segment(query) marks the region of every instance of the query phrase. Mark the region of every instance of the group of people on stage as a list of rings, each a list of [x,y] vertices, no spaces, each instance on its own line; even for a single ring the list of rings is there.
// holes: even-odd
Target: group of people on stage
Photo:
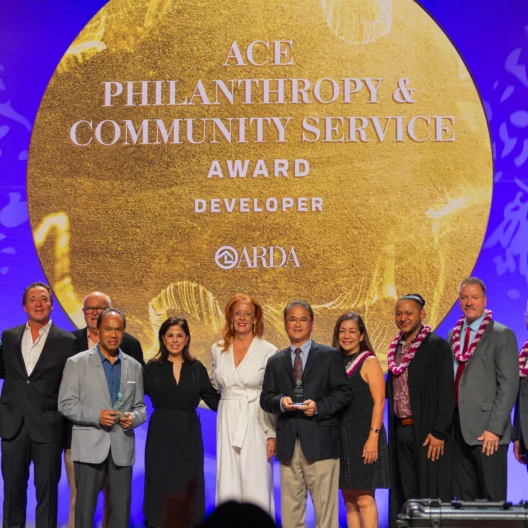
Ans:
[[[3,527],[25,527],[29,469],[32,462],[37,496],[36,528],[51,528],[57,525],[58,491],[63,449],[70,491],[69,528],[92,528],[99,492],[105,492],[104,527],[129,528],[132,472],[135,459],[134,429],[147,420],[144,394],[150,397],[154,411],[149,420],[145,456],[144,516],[148,527],[162,527],[167,499],[175,493],[192,493],[189,526],[197,526],[205,516],[204,456],[201,425],[196,409],[202,401],[217,414],[216,503],[234,500],[256,504],[274,517],[273,455],[280,463],[282,527],[293,528],[305,526],[307,490],[313,501],[317,528],[338,527],[338,489],[346,505],[348,528],[373,528],[379,523],[374,490],[391,487],[390,516],[392,524],[406,499],[419,498],[506,500],[507,447],[513,438],[516,460],[526,464],[528,440],[528,340],[519,356],[514,332],[493,319],[486,307],[486,287],[478,278],[470,277],[461,282],[458,296],[463,314],[445,341],[425,323],[425,301],[418,293],[401,296],[395,304],[395,322],[399,331],[389,347],[387,381],[373,348],[362,316],[350,311],[337,319],[330,347],[311,340],[315,316],[306,301],[294,300],[284,308],[284,325],[291,345],[281,351],[265,340],[263,306],[247,295],[237,294],[227,303],[222,338],[212,346],[212,374],[192,354],[190,325],[183,317],[169,317],[159,328],[159,353],[145,365],[140,342],[126,332],[126,317],[104,293],[94,292],[85,298],[83,310],[87,327],[71,333],[56,327],[50,319],[53,303],[51,288],[40,281],[27,286],[22,297],[27,323],[3,332],[0,359],[0,377],[5,379],[0,398],[0,430],[4,486]],[[388,436],[382,423],[386,398],[389,406]],[[510,415],[517,400],[513,436]]]

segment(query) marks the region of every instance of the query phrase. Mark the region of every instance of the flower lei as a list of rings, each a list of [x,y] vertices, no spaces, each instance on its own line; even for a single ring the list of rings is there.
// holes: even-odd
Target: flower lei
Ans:
[[[389,370],[396,376],[401,375],[407,368],[414,357],[419,347],[432,330],[430,326],[426,324],[413,341],[411,346],[406,352],[400,365],[396,366],[394,359],[398,345],[403,336],[403,332],[400,332],[396,338],[391,343],[387,357]]]
[[[528,338],[520,351],[519,360],[520,377],[525,378],[528,374],[528,367],[524,366],[526,365],[526,359],[528,356]]]
[[[479,328],[471,344],[465,353],[461,352],[460,340],[461,332],[465,317],[463,316],[458,320],[453,331],[453,352],[457,361],[459,362],[467,362],[472,356],[487,326],[492,319],[492,310],[485,310],[486,315]]]
[[[373,356],[372,352],[368,351],[365,351],[356,355],[355,355],[354,359],[347,364],[345,368],[348,377],[350,378],[355,371],[360,367],[361,367],[363,363],[368,357]]]

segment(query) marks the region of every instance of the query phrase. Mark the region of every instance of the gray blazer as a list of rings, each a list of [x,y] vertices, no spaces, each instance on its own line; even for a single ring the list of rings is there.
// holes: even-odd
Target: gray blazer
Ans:
[[[133,429],[146,421],[146,411],[144,396],[142,366],[135,360],[122,352],[121,381],[124,392],[125,409],[133,415],[133,423],[131,429],[125,430],[117,423],[110,429],[99,424],[100,412],[104,409],[112,409],[111,399],[103,367],[96,347],[69,358],[66,363],[58,396],[58,411],[73,423],[73,429],[71,453],[73,461],[89,463],[100,463],[107,459],[110,449],[116,466],[132,466],[135,461],[135,442]]]
[[[459,408],[461,429],[465,442],[469,445],[478,445],[483,443],[477,439],[486,430],[496,434],[500,437],[499,444],[506,445],[510,442],[512,429],[511,422],[511,412],[516,400],[519,383],[519,374],[517,344],[514,333],[504,325],[492,320],[488,325],[472,357],[468,362],[459,382]],[[452,346],[452,330],[448,336],[448,342]]]

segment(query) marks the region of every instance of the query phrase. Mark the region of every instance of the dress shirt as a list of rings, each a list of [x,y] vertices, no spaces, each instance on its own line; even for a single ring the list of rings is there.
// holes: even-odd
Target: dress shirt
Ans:
[[[484,319],[487,313],[484,313],[481,317],[473,322],[469,325],[468,326],[467,321],[464,317],[464,322],[461,330],[460,339],[460,349],[463,353],[466,328],[469,326],[470,330],[470,336],[469,347],[474,339],[478,330]],[[458,367],[458,361],[454,357],[454,375],[455,379]]]
[[[114,406],[119,397],[119,393],[125,391],[121,391],[121,363],[122,355],[120,349],[117,358],[113,364],[102,354],[98,345],[97,346],[97,350],[103,367],[109,390],[112,406]],[[124,397],[122,393],[120,397]]]
[[[27,322],[22,338],[21,346],[23,358],[28,376],[30,376],[41,354],[47,338],[52,323],[51,318],[46,325],[39,329],[39,335],[36,341],[33,342],[31,328]]]
[[[291,348],[292,367],[294,367],[295,358],[296,354],[295,352],[298,348],[302,349],[300,355],[303,367],[303,373],[305,368],[308,356],[312,343],[311,338],[300,347],[294,346],[296,345],[291,345],[290,350]]]
[[[90,349],[97,345],[99,343],[99,339],[98,341],[94,341],[91,337],[89,332],[88,329],[86,329],[87,333],[87,337],[88,349]]]
[[[301,349],[300,355],[303,367],[303,373],[305,368],[308,356],[312,343],[311,339],[307,340],[300,348],[292,344],[290,348],[291,352],[292,363],[292,367],[294,367],[296,352],[297,348]],[[282,402],[283,397],[280,402],[280,406],[281,412],[285,412]]]

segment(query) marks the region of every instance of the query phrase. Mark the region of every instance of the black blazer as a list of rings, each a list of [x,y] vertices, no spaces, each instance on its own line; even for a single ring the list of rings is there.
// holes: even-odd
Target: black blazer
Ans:
[[[514,424],[512,434],[512,441],[520,440],[520,450],[521,454],[528,454],[528,377],[520,378],[520,384],[519,391],[515,407],[514,418]]]
[[[349,404],[352,398],[352,392],[340,354],[336,349],[312,342],[303,374],[303,383],[305,398],[315,401],[317,408],[317,415],[308,418],[300,411],[281,412],[280,403],[282,397],[289,396],[293,398],[294,382],[291,351],[290,347],[270,357],[267,363],[260,400],[261,406],[268,413],[279,414],[276,429],[277,440],[276,457],[279,461],[289,461],[293,456],[296,439],[298,437],[305,457],[310,460],[323,460],[339,457],[338,419],[336,413]]]
[[[124,353],[132,357],[142,365],[145,364],[141,345],[138,339],[137,339],[126,332],[124,334],[123,341],[120,348]],[[78,338],[80,351],[84,351],[89,350],[87,332],[87,328],[85,328],[76,330],[71,333]]]
[[[33,441],[40,443],[62,442],[64,431],[64,419],[57,409],[58,393],[66,360],[80,351],[77,340],[71,333],[57,327],[52,323],[40,357],[32,373],[28,377],[22,353],[21,345],[25,324],[4,331],[2,335],[2,346],[0,354],[0,378],[4,379],[0,400],[0,438],[10,439],[17,433],[23,420],[30,437]]]

